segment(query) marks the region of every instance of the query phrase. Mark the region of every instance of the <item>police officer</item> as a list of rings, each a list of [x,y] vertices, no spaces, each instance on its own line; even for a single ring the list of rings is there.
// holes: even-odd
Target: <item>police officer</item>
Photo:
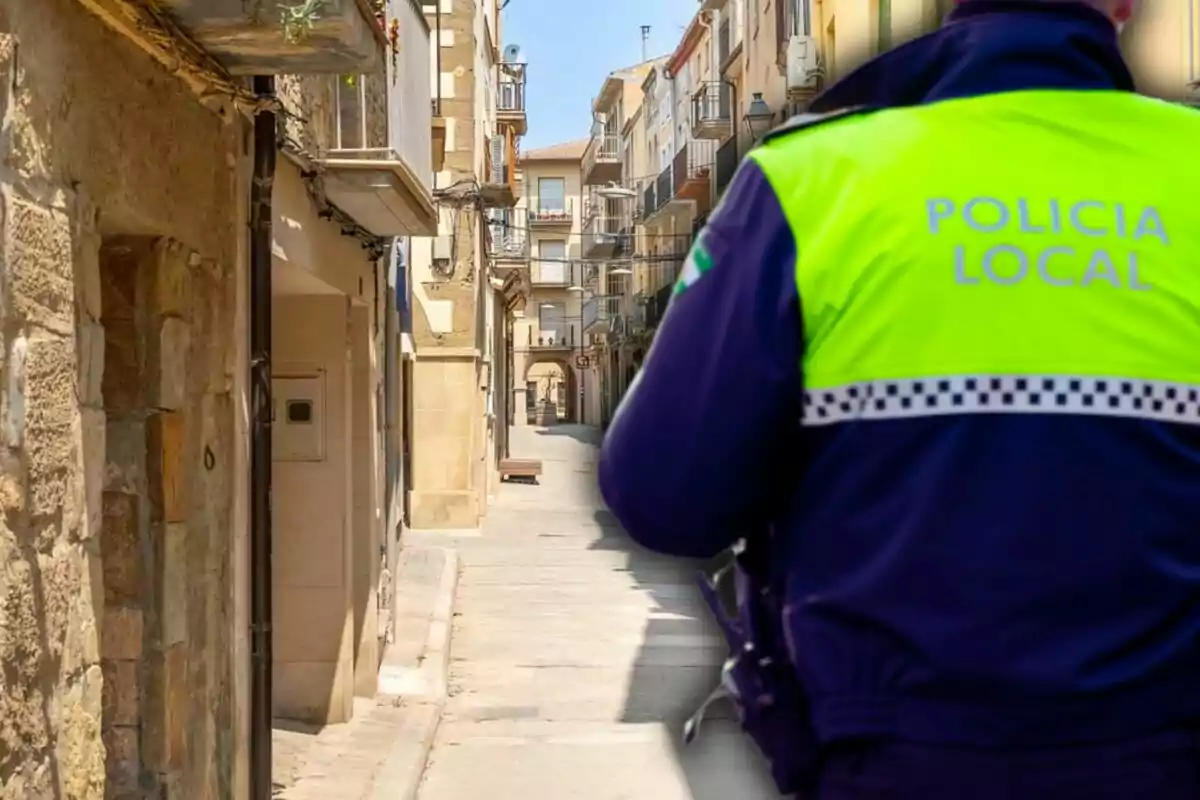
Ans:
[[[785,574],[789,644],[826,757],[816,800],[1094,800],[1117,797],[1190,800],[1200,797],[1200,268],[1200,116],[1187,107],[1138,95],[1117,43],[1133,0],[1099,0],[1095,3],[971,0],[957,7],[941,30],[884,54],[834,86],[814,106],[826,116],[787,124],[751,152],[693,248],[648,358],[606,435],[599,466],[602,495],[632,537],[653,551],[708,558],[770,519],[783,536],[772,556]]]

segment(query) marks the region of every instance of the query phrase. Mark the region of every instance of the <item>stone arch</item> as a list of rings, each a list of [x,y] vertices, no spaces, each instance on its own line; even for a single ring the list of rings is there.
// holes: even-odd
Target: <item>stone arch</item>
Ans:
[[[526,385],[535,384],[531,404],[527,399],[527,408],[543,403],[548,396],[558,407],[558,422],[580,422],[579,407],[578,376],[574,367],[567,359],[555,356],[532,357],[526,366],[524,378]],[[525,409],[518,409],[516,413],[530,413]]]

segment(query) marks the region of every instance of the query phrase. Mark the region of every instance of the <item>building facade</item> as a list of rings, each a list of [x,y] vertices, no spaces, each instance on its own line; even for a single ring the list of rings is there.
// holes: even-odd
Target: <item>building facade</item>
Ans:
[[[406,436],[397,429],[404,370],[387,369],[405,358],[399,339],[397,281],[391,268],[412,238],[436,235],[438,215],[433,200],[433,117],[430,93],[430,55],[436,32],[413,0],[392,0],[384,7],[398,32],[384,73],[283,77],[277,83],[283,107],[282,153],[276,168],[274,195],[273,397],[276,410],[273,435],[274,549],[274,715],[322,724],[349,720],[355,696],[374,697],[387,628],[394,614],[388,582],[399,546],[400,507],[394,502],[406,477],[400,464]]]
[[[0,779],[5,796],[91,798],[264,796],[270,792],[271,713],[323,722],[346,718],[350,696],[372,693],[388,613],[386,582],[399,514],[386,506],[400,459],[400,433],[386,428],[400,386],[384,368],[400,339],[398,279],[386,268],[405,238],[436,233],[431,181],[437,126],[430,114],[429,28],[411,0],[374,3],[327,0],[318,16],[292,15],[270,25],[205,4],[80,0],[17,1],[0,8],[0,104],[3,108],[0,244],[5,275],[2,500],[7,521],[0,546],[6,580],[0,583],[3,740]]]
[[[661,67],[662,59],[653,59],[609,73],[592,105],[592,133],[583,157],[582,180],[585,202],[582,254],[583,258],[581,326],[587,345],[584,355],[583,381],[590,390],[585,390],[585,420],[590,424],[607,425],[620,395],[624,372],[616,342],[624,336],[632,308],[633,260],[640,214],[639,184],[630,173],[634,146],[644,144],[643,135],[633,136],[633,127],[641,117],[644,100],[643,85],[650,74]]]
[[[414,387],[412,420],[415,433],[409,506],[413,528],[456,529],[477,527],[499,482],[499,461],[505,453],[508,416],[507,300],[489,256],[489,222],[499,210],[512,210],[519,195],[516,164],[519,140],[525,131],[525,66],[514,48],[500,52],[499,6],[496,0],[441,0],[425,7],[426,18],[441,31],[433,57],[435,103],[445,121],[445,164],[434,180],[439,216],[437,236],[413,241],[410,273],[413,298]]]
[[[526,301],[520,315],[512,320],[512,424],[521,425],[587,421],[585,402],[587,391],[583,369],[584,338],[582,332],[582,258],[584,199],[580,175],[582,158],[588,140],[578,140],[523,152],[520,161],[523,189],[515,218],[521,220],[528,258],[523,271]]]

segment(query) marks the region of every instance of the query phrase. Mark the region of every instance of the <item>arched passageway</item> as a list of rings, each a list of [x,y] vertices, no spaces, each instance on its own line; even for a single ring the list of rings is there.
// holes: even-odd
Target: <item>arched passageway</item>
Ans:
[[[526,392],[526,406],[524,410],[531,425],[536,423],[539,416],[539,409],[546,409],[550,403],[555,407],[554,419],[559,422],[575,422],[579,421],[578,384],[574,369],[565,361],[555,358],[545,358],[533,361],[527,368],[525,376]]]

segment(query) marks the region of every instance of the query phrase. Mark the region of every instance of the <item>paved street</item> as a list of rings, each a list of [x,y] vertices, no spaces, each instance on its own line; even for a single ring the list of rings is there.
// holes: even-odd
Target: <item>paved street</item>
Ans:
[[[461,566],[451,651],[449,698],[419,794],[419,800],[566,798],[605,800],[630,798],[725,800],[775,797],[756,755],[723,708],[699,741],[681,752],[679,734],[683,720],[712,687],[724,650],[692,583],[693,567],[633,550],[602,506],[595,488],[596,431],[583,427],[561,426],[548,429],[513,428],[512,455],[541,458],[546,470],[540,486],[505,485],[490,510],[483,533],[454,537]]]

